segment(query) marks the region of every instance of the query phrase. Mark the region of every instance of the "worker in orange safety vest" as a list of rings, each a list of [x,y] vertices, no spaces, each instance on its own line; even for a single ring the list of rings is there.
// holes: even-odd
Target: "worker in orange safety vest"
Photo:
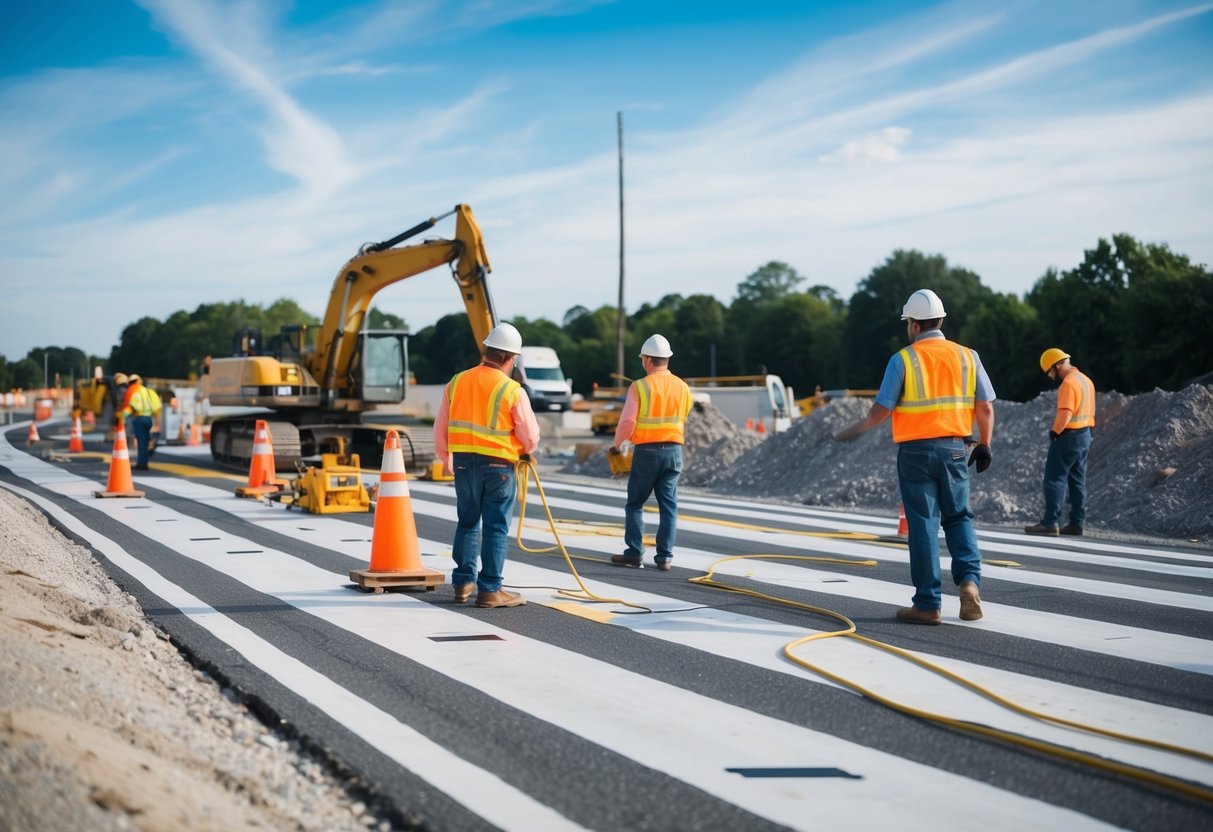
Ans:
[[[629,441],[634,445],[625,512],[624,554],[612,556],[612,564],[628,567],[640,567],[644,559],[643,508],[649,497],[655,493],[659,511],[655,559],[657,569],[670,571],[676,535],[677,489],[683,463],[684,425],[692,406],[691,394],[687,384],[668,370],[668,362],[673,353],[668,340],[660,334],[653,334],[642,346],[640,358],[647,376],[632,383],[628,391],[610,452],[619,453],[624,442]]]
[[[1071,356],[1058,348],[1049,348],[1040,357],[1040,367],[1049,377],[1060,382],[1055,417],[1050,427],[1051,441],[1044,470],[1044,514],[1040,523],[1025,527],[1025,534],[1055,536],[1059,534],[1082,536],[1086,514],[1085,472],[1095,419],[1096,394],[1093,381],[1070,363]],[[1067,489],[1069,494],[1070,512],[1068,525],[1058,528]]]
[[[457,603],[464,603],[477,588],[476,606],[488,608],[523,606],[527,599],[502,588],[510,522],[517,491],[516,465],[535,451],[540,438],[539,427],[526,392],[510,376],[515,362],[522,349],[521,335],[513,325],[499,323],[482,342],[485,348],[480,365],[455,375],[446,386],[434,426],[435,450],[455,479],[457,519],[452,555],[456,565],[450,578]]]
[[[942,524],[951,560],[952,577],[960,593],[960,619],[970,621],[982,618],[980,603],[981,558],[969,505],[969,465],[982,473],[992,461],[991,444],[994,420],[992,403],[996,395],[975,351],[946,339],[940,329],[946,313],[941,300],[931,289],[914,291],[904,306],[902,315],[910,345],[891,357],[880,390],[866,417],[835,434],[837,441],[850,441],[892,416],[893,441],[898,445],[897,467],[900,493],[906,518],[911,577],[915,590],[911,606],[897,610],[898,620],[919,624],[941,624],[941,581],[938,532]],[[980,437],[966,465],[966,439],[971,436],[975,419]]]

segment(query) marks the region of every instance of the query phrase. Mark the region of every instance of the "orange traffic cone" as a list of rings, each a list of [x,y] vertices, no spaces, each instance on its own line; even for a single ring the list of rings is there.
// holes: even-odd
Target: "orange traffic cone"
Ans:
[[[368,569],[350,571],[350,578],[363,591],[383,592],[385,588],[395,586],[422,587],[429,592],[444,582],[444,573],[422,567],[420,557],[419,542],[412,510],[404,462],[397,431],[389,430],[386,438],[374,520],[370,564]]]
[[[756,423],[756,432],[759,434],[765,434],[766,430],[763,422],[760,418]]]
[[[256,420],[254,442],[247,486],[235,488],[235,495],[242,497],[256,498],[281,491],[289,483],[276,478],[276,469],[268,424],[263,420]]]
[[[189,446],[198,446],[201,442],[201,430],[199,425],[195,424],[191,424],[190,427],[188,439],[186,444]]]
[[[31,421],[27,438],[27,446],[31,446],[35,443],[40,441],[40,437],[35,422]]]
[[[83,420],[84,424],[89,426],[90,428],[95,426],[96,418],[92,411],[85,411],[83,415]]]
[[[84,448],[82,438],[82,433],[81,418],[77,415],[73,421],[71,432],[68,445],[68,451],[76,453],[83,452]]]
[[[105,492],[94,492],[94,496],[100,498],[123,497],[131,497],[140,498],[144,497],[144,492],[135,490],[132,478],[130,460],[123,420],[119,418],[116,430],[112,453],[107,486]]]
[[[908,527],[903,504],[899,504],[899,513],[897,533],[897,537],[908,537]]]
[[[747,431],[754,431],[754,421],[752,418],[748,418],[745,426]]]

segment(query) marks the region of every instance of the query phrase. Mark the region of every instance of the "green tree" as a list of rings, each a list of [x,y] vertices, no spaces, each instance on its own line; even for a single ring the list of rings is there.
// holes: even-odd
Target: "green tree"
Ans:
[[[878,386],[890,355],[905,345],[905,324],[900,319],[901,309],[912,292],[924,288],[933,289],[940,297],[947,313],[944,330],[955,337],[963,330],[968,315],[985,305],[993,294],[972,271],[949,266],[942,255],[925,255],[917,251],[896,250],[882,265],[875,268],[859,285],[849,304],[843,338],[844,349],[842,353],[847,388],[868,388]]]
[[[688,297],[679,304],[674,314],[673,329],[667,333],[675,353],[675,367],[680,376],[704,376],[719,374],[717,358],[727,346],[725,342],[725,324],[726,308],[712,295],[696,294]]]
[[[442,317],[435,324],[425,327],[409,339],[409,354],[410,368],[419,384],[444,384],[455,374],[476,364],[480,357],[480,350],[473,336],[470,323],[465,313],[454,313]]]
[[[805,280],[788,264],[777,261],[770,261],[749,275],[738,285],[736,299],[742,301],[760,305],[775,303],[795,291],[796,287]]]
[[[1011,294],[996,294],[985,304],[968,316],[966,323],[959,333],[958,341],[976,350],[999,398],[1017,401],[1026,401],[1036,397],[1049,383],[1047,378],[1039,369],[1038,360],[1042,338],[1036,310]]]
[[[373,306],[368,310],[366,328],[369,329],[380,330],[384,329],[393,330],[406,330],[407,326],[403,318],[393,314],[381,311],[378,307]]]

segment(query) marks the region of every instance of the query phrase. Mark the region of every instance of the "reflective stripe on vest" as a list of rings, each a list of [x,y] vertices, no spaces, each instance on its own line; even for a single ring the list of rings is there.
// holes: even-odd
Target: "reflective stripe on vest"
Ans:
[[[969,349],[943,339],[928,339],[919,341],[898,352],[905,366],[905,378],[901,397],[894,410],[892,418],[893,437],[895,442],[950,436],[969,436],[972,431],[977,375],[976,359]]]
[[[647,376],[634,382],[638,400],[637,422],[630,441],[636,444],[642,444],[658,442],[684,442],[684,423],[691,407],[691,394],[684,381],[667,372]]]
[[[475,453],[517,462],[522,452],[522,445],[514,434],[514,421],[511,411],[520,394],[521,386],[496,368],[481,365],[453,376],[447,387],[449,409],[448,446],[452,453]]]
[[[1086,376],[1080,372],[1076,371],[1063,380],[1063,386],[1070,385],[1076,388],[1077,404],[1073,409],[1072,415],[1065,429],[1072,430],[1095,426],[1095,391],[1092,381]]]

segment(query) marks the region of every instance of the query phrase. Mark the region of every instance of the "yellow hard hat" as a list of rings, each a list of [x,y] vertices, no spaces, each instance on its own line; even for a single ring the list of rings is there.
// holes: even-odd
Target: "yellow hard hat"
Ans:
[[[119,372],[114,374],[113,379],[114,384],[127,384],[129,380],[127,375],[123,373]]]
[[[1071,356],[1058,348],[1049,348],[1043,352],[1040,358],[1040,365],[1043,372],[1048,373],[1051,368],[1060,361],[1071,358]]]
[[[142,379],[140,375],[136,373],[129,374],[129,382],[137,382],[142,383]]]

